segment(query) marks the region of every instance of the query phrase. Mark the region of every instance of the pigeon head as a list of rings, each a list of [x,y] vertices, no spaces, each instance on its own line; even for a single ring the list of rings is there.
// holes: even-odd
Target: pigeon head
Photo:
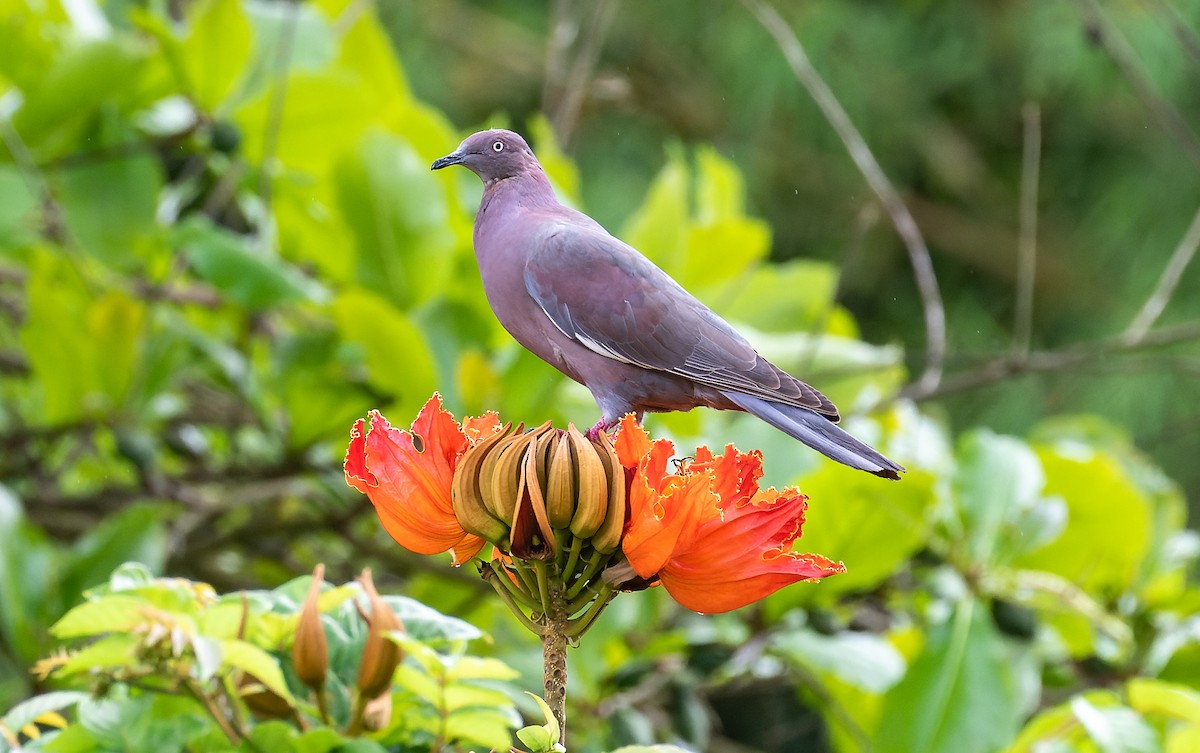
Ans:
[[[454,152],[437,160],[432,164],[431,169],[436,170],[452,165],[461,164],[477,174],[486,184],[539,169],[539,165],[531,149],[521,136],[511,131],[500,129],[493,129],[475,133],[464,140]]]

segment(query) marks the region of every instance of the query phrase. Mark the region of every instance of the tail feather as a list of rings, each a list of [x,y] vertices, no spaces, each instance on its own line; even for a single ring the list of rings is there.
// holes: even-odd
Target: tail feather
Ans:
[[[899,473],[906,470],[871,447],[857,439],[827,419],[808,409],[772,401],[733,391],[723,391],[724,395],[743,409],[828,457],[845,465],[888,479],[899,480]]]

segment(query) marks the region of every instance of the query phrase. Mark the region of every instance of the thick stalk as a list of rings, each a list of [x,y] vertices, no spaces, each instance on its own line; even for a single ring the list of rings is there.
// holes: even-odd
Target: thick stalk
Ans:
[[[544,698],[560,727],[560,741],[565,745],[566,734],[565,717],[565,707],[568,675],[567,670],[567,656],[569,621],[564,590],[564,586],[558,578],[551,578],[549,584],[548,613],[543,617],[544,631],[542,635],[544,666]]]

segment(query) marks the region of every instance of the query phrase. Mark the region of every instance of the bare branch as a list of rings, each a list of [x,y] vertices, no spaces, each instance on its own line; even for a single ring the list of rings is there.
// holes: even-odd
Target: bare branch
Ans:
[[[1018,355],[1027,355],[1031,346],[1037,249],[1037,214],[1041,142],[1041,119],[1039,105],[1031,102],[1025,105],[1022,111],[1023,121],[1023,150],[1019,216],[1020,232],[1018,246],[1013,352]]]
[[[934,390],[942,379],[946,346],[946,327],[944,306],[928,248],[914,219],[898,193],[884,173],[868,146],[831,90],[811,63],[797,37],[774,8],[762,0],[742,0],[743,4],[751,11],[775,40],[797,79],[804,86],[845,145],[851,157],[880,201],[907,249],[923,308],[926,336],[926,361],[924,371],[917,384],[920,390]]]
[[[550,38],[546,56],[546,74],[543,95],[543,103],[560,144],[566,145],[574,133],[587,91],[604,42],[616,17],[619,6],[617,0],[602,0],[593,5],[591,14],[586,25],[581,25],[574,11],[586,8],[586,4],[573,3],[569,0],[559,0],[555,5]],[[582,34],[582,41],[573,59],[568,66],[567,52],[580,38]]]
[[[1188,342],[1200,341],[1200,320],[1179,325],[1150,331],[1136,341],[1131,341],[1123,335],[1051,351],[1035,352],[1022,356],[1008,355],[988,361],[976,367],[947,378],[933,389],[923,389],[920,384],[911,385],[896,397],[917,400],[922,400],[986,387],[1012,377],[1036,373],[1050,373],[1082,368],[1113,356]]]
[[[1156,287],[1133,320],[1124,334],[1124,339],[1131,343],[1136,343],[1144,338],[1165,309],[1176,289],[1184,272],[1200,247],[1200,209],[1198,209],[1190,225],[1174,251],[1162,273]]]
[[[1077,0],[1081,7],[1088,29],[1131,85],[1139,98],[1162,127],[1175,139],[1193,162],[1200,166],[1200,139],[1187,123],[1177,108],[1159,94],[1132,46],[1117,27],[1106,18],[1096,0]]]

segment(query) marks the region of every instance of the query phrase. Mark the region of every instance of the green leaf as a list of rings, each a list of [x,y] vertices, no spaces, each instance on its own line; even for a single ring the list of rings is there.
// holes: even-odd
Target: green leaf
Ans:
[[[466,680],[512,680],[518,678],[520,673],[499,659],[488,657],[468,656],[461,656],[455,661],[447,674],[448,679],[459,681]]]
[[[687,229],[689,222],[689,172],[680,149],[668,151],[668,160],[653,181],[640,207],[633,213],[620,233],[620,237],[672,275],[679,270],[687,245]]]
[[[73,706],[90,697],[88,693],[77,691],[54,691],[41,694],[17,704],[0,717],[0,726],[12,730],[19,730],[26,725],[31,723],[41,715],[50,712],[58,712]]]
[[[295,702],[288,688],[278,661],[275,657],[254,645],[242,640],[233,639],[221,641],[221,663],[223,667],[238,669],[252,676],[277,695],[290,703]]]
[[[326,291],[316,282],[308,278],[276,256],[260,248],[255,248],[251,239],[235,234],[198,218],[188,222],[177,230],[177,241],[184,249],[188,261],[199,276],[213,285],[237,304],[256,311],[273,307],[283,303],[300,300],[321,301],[326,297]]]
[[[401,620],[405,631],[409,636],[426,644],[435,645],[445,642],[466,641],[483,637],[484,633],[473,625],[461,619],[443,614],[419,601],[402,595],[387,595],[382,598]],[[477,677],[483,677],[488,675],[473,675]]]
[[[772,647],[788,659],[805,668],[831,674],[852,685],[876,693],[885,692],[904,676],[906,663],[903,657],[890,642],[880,636],[868,633],[839,632],[829,637],[806,629],[777,633],[772,640]]]
[[[158,230],[155,214],[163,180],[162,169],[153,155],[143,152],[81,161],[61,168],[48,176],[62,210],[62,217],[69,235],[87,253],[94,256],[107,265],[125,271],[132,271],[156,247],[150,244]]]
[[[547,753],[551,748],[552,743],[550,734],[544,726],[532,725],[516,730],[516,735],[521,742],[529,749],[530,753]]]
[[[72,654],[70,658],[56,673],[64,675],[103,669],[130,667],[136,666],[139,662],[137,650],[140,639],[131,633],[115,633],[106,636]]]
[[[261,753],[268,750],[274,753],[297,753],[299,735],[292,724],[278,720],[272,720],[254,725],[248,737],[243,743],[240,749],[246,753]]]
[[[95,298],[86,290],[72,266],[65,260],[47,253],[37,253],[30,264],[27,288],[28,313],[21,330],[21,339],[33,373],[33,383],[39,391],[41,404],[36,421],[47,424],[65,423],[87,416],[103,415],[121,405],[132,384],[136,370],[134,366],[140,354],[146,312],[144,304],[122,293],[113,292]]]
[[[37,195],[30,182],[15,166],[0,164],[0,250],[13,249],[32,244],[37,237],[39,204]]]
[[[662,744],[656,745],[638,745],[624,746],[611,752],[613,753],[690,753],[692,752],[674,745]]]
[[[1127,684],[1125,690],[1130,707],[1144,715],[1159,715],[1200,725],[1200,692],[1190,687],[1148,678],[1133,678]]]
[[[959,602],[953,615],[947,622],[932,629],[921,653],[911,665],[904,678],[887,693],[875,738],[880,749],[923,751],[927,753],[981,753],[994,750],[1007,743],[1017,731],[1023,712],[1011,660],[984,607],[980,603],[971,600]]]
[[[134,505],[104,519],[76,542],[62,581],[65,589],[73,593],[80,593],[102,581],[106,574],[118,569],[126,562],[137,562],[152,569],[161,570],[166,560],[168,543],[165,525],[166,510],[162,506],[148,505]]]
[[[337,297],[332,306],[332,313],[343,339],[360,347],[367,370],[368,383],[378,392],[397,399],[400,415],[414,414],[436,389],[434,364],[423,335],[408,317],[384,299],[361,290],[350,290]]]
[[[408,142],[390,134],[373,131],[365,135],[355,151],[340,163],[336,172],[337,198],[341,212],[356,241],[359,281],[371,290],[386,297],[402,310],[409,310],[442,293],[448,282],[458,247],[457,241],[449,225],[447,204],[438,178]]]
[[[151,605],[147,600],[141,597],[122,594],[114,594],[88,601],[72,609],[50,628],[51,634],[60,639],[94,636],[112,632],[127,632],[144,620],[142,611]]]
[[[192,97],[201,108],[210,113],[216,112],[235,90],[251,54],[252,28],[240,0],[202,0],[190,8],[188,33],[179,46],[182,65]]]
[[[38,157],[48,157],[76,148],[76,139],[90,126],[98,108],[103,102],[128,100],[138,92],[138,83],[142,77],[155,71],[147,58],[148,46],[125,37],[119,37],[66,44],[54,58],[48,70],[38,72],[40,81],[24,90],[24,101],[13,117],[13,125]],[[104,196],[93,197],[101,204],[106,200]]]
[[[1132,709],[1119,706],[1100,707],[1091,703],[1081,696],[1076,696],[1069,704],[1073,714],[1102,753],[1161,753],[1162,748],[1153,729]]]
[[[445,732],[447,739],[459,739],[468,746],[472,745],[504,751],[511,741],[511,731],[515,725],[511,715],[500,710],[488,709],[473,709],[453,713],[447,718]]]
[[[728,320],[746,324],[765,332],[794,333],[813,329],[827,318],[835,305],[833,297],[837,287],[837,269],[829,263],[809,260],[793,260],[782,264],[762,264],[755,268],[719,301],[721,315]],[[804,291],[804,295],[797,295],[797,291]]]
[[[928,530],[927,509],[933,498],[933,477],[916,471],[906,474],[903,484],[888,486],[886,494],[881,494],[877,480],[867,474],[848,472],[830,462],[802,480],[801,489],[809,498],[802,535],[796,546],[799,550],[818,553],[845,564],[847,571],[813,586],[786,590],[779,595],[786,601],[794,597],[828,602],[845,593],[868,589],[894,574],[910,556],[923,547]]]
[[[1022,537],[1012,535],[1020,529],[1018,523],[1023,515],[1034,514],[1041,502],[1045,479],[1039,459],[1027,445],[1015,438],[996,435],[987,431],[977,431],[966,436],[959,445],[957,470],[952,481],[962,530],[953,534],[965,539],[967,550],[973,562],[982,565],[1010,561],[1016,547],[1026,545]]]
[[[1092,593],[1117,595],[1132,587],[1139,575],[1142,562],[1149,548],[1151,533],[1151,512],[1147,498],[1133,483],[1117,461],[1110,455],[1079,444],[1062,442],[1051,446],[1037,446],[1036,451],[1045,471],[1046,485],[1043,494],[1060,498],[1066,505],[1067,524],[1061,535],[1048,544],[1017,558],[1015,564],[1022,567],[1045,570],[1065,577]]]

